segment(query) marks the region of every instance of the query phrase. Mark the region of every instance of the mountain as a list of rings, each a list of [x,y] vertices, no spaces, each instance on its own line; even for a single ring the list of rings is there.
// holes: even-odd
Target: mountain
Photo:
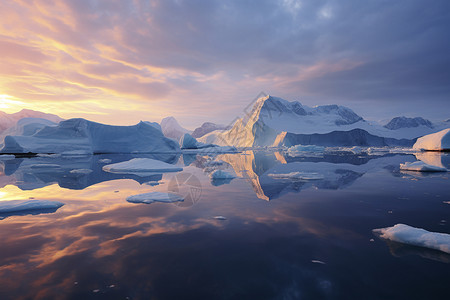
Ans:
[[[56,126],[46,126],[30,136],[23,135],[17,136],[6,136],[4,140],[4,146],[0,151],[0,153],[56,153],[79,154],[122,153],[153,153],[176,152],[181,150],[177,142],[164,136],[158,123],[141,122],[136,125],[130,126],[115,126],[98,123],[79,118],[62,121]]]
[[[53,114],[43,113],[43,112],[26,109],[22,109],[22,110],[16,113],[10,114],[0,111],[0,132],[6,129],[15,125],[18,120],[25,118],[36,118],[45,119],[53,122],[58,123],[63,120],[63,119],[58,116]]]
[[[162,119],[161,123],[160,123],[163,134],[167,137],[178,140],[186,133],[191,133],[191,131],[184,128],[183,128],[173,116],[171,116],[163,119]]]
[[[434,125],[428,120],[424,119],[420,117],[410,118],[402,116],[400,117],[396,117],[394,118],[387,124],[383,127],[390,129],[391,130],[395,130],[403,128],[413,128],[421,126],[425,126],[429,128],[434,128]]]
[[[221,125],[210,122],[205,122],[199,127],[195,129],[192,133],[192,137],[197,138],[204,136],[204,135],[216,130],[227,130],[231,128],[230,126]]]
[[[330,105],[311,107],[306,106],[297,101],[290,102],[280,98],[271,96],[261,97],[256,101],[250,113],[243,118],[238,119],[230,130],[223,132],[212,132],[200,138],[200,142],[243,147],[290,145],[294,143],[312,144],[316,143],[329,146],[333,143],[343,146],[372,146],[372,144],[380,146],[412,146],[416,138],[431,133],[436,129],[420,126],[421,130],[414,128],[401,128],[397,130],[392,130],[375,123],[366,121],[352,110],[344,106]]]

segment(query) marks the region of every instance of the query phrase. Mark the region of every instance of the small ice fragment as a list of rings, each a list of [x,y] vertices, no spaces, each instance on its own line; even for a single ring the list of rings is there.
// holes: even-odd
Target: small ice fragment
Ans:
[[[371,239],[368,241],[373,242],[374,242],[374,239]]]
[[[91,292],[96,293],[100,292],[100,289],[95,289]]]
[[[394,211],[390,210],[389,209],[388,214],[392,214],[393,212]]]
[[[443,201],[444,204],[450,204],[450,201]]]
[[[110,288],[114,288],[115,286],[116,285],[112,284],[108,287]]]
[[[213,218],[217,220],[227,220],[227,218],[223,216],[214,216]]]
[[[108,164],[112,162],[112,160],[110,159],[99,159],[98,161],[99,163],[103,163]]]
[[[325,262],[318,260],[311,260],[312,263],[323,264],[325,264]]]
[[[74,169],[69,172],[72,174],[78,174],[85,175],[89,174],[93,172],[93,170],[89,169]]]

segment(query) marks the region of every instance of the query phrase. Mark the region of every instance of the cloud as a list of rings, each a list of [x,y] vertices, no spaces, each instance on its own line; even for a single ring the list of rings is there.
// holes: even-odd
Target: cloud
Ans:
[[[369,107],[395,99],[396,103],[408,103],[413,97],[418,104],[426,98],[427,104],[449,106],[443,100],[448,95],[450,54],[450,42],[447,37],[450,21],[448,1],[435,1],[432,6],[422,1],[395,2],[346,0],[296,1],[291,0],[263,1],[176,0],[126,1],[36,1],[2,2],[0,7],[6,17],[0,21],[0,51],[6,59],[0,62],[0,90],[30,103],[53,101],[95,101],[106,108],[111,109],[106,99],[120,98],[136,105],[154,103],[155,112],[165,115],[174,115],[173,111],[183,111],[182,119],[187,122],[194,122],[199,117],[188,117],[199,112],[198,107],[209,106],[205,117],[215,116],[224,123],[234,118],[238,111],[261,90],[290,98],[304,98],[309,103],[336,101],[343,105],[363,102]],[[25,91],[16,88],[21,83],[29,85]],[[223,114],[222,103],[227,103],[227,113]]]

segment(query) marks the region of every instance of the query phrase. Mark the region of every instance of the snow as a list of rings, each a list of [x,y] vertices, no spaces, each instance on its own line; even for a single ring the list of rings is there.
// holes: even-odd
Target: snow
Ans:
[[[0,201],[0,213],[6,213],[22,211],[37,210],[51,209],[55,209],[59,208],[65,204],[56,201],[42,200],[10,200],[8,201]]]
[[[150,193],[145,193],[131,196],[127,197],[126,201],[133,203],[141,203],[150,204],[155,202],[159,202],[170,203],[175,202],[184,201],[184,198],[180,195],[172,193],[154,192],[148,192]]]
[[[405,162],[404,164],[400,164],[400,169],[403,170],[409,171],[428,172],[444,172],[448,171],[446,168],[427,164],[424,162],[420,161],[417,161],[413,162]]]
[[[108,153],[155,153],[179,151],[178,143],[165,137],[160,130],[158,124],[154,124],[147,122],[141,122],[136,125],[130,126],[115,126],[102,124],[81,119],[72,119],[60,122],[58,126],[46,126],[31,136],[6,136],[4,142],[4,146],[0,153],[61,153],[78,155],[83,154]]]
[[[236,178],[236,176],[226,171],[220,170],[216,170],[209,174],[209,177],[214,180],[215,179],[231,179]]]
[[[316,173],[302,172],[292,172],[288,173],[272,173],[267,175],[275,179],[284,179],[303,180],[319,180],[324,179],[324,176],[320,174]]]
[[[428,248],[445,252],[450,254],[450,234],[431,232],[424,230],[424,229],[412,227],[404,224],[397,224],[392,227],[377,229],[373,229],[374,233],[379,234],[381,238],[397,242],[411,245],[416,246]]]
[[[433,150],[441,151],[444,150],[450,150],[450,128],[448,128],[441,131],[432,134],[426,135],[422,137],[417,140],[413,147],[414,149]]]
[[[135,158],[130,160],[123,162],[113,164],[109,164],[102,167],[103,171],[114,173],[140,173],[163,172],[176,172],[184,170],[182,167],[177,166],[163,162],[158,160],[146,158]]]

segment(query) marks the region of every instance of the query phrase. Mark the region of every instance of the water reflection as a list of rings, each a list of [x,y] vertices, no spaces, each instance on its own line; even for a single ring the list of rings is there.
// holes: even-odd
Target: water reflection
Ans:
[[[139,184],[150,179],[101,172],[101,159],[111,159],[113,163],[131,159],[135,156],[99,156],[79,157],[64,164],[54,158],[17,159],[3,164],[2,178],[14,179],[2,191],[9,197],[59,200],[66,204],[54,214],[29,215],[6,218],[0,222],[0,299],[96,299],[146,299],[150,297],[157,299],[294,299],[437,298],[448,294],[448,267],[441,258],[437,260],[420,259],[431,256],[428,252],[419,257],[392,251],[401,257],[391,256],[383,240],[371,242],[373,228],[390,226],[402,222],[437,231],[448,231],[447,227],[438,223],[447,216],[442,203],[450,193],[447,181],[431,177],[415,183],[391,175],[383,168],[416,159],[413,155],[403,155],[376,157],[346,156],[331,156],[317,161],[313,158],[292,158],[277,152],[249,151],[243,154],[201,155],[171,158],[168,162],[189,165],[184,169],[198,178],[203,189],[201,200],[189,207],[168,204],[136,205],[125,202],[126,196],[152,191],[166,191],[175,173],[158,175],[158,185]],[[293,170],[312,171],[322,174],[324,179],[312,181],[277,180],[268,175],[274,172],[289,172]],[[236,173],[240,178],[220,186],[211,185],[207,173],[217,168]],[[90,174],[69,174],[72,169],[92,169]],[[260,201],[257,197],[265,199],[281,198],[270,202]],[[218,215],[227,217],[224,221],[213,219]],[[427,282],[418,274],[428,274]],[[29,190],[34,184],[43,188]]]

